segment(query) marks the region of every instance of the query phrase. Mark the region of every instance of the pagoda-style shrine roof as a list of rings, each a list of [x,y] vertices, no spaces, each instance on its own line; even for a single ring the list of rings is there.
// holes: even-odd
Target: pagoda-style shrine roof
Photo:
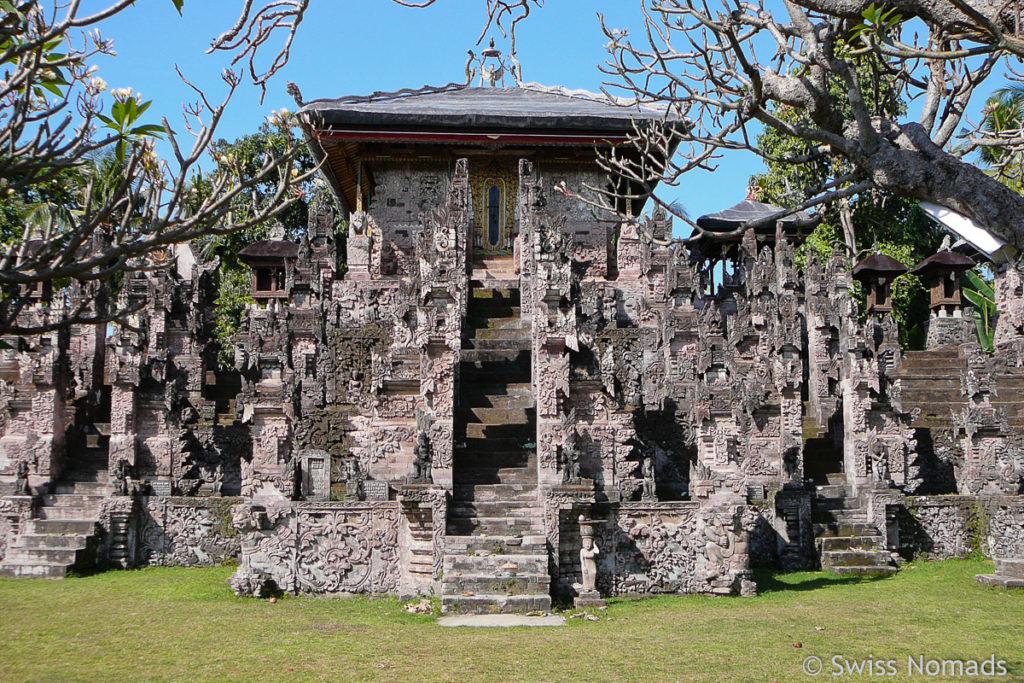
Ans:
[[[910,272],[916,275],[925,276],[934,272],[961,272],[970,269],[976,265],[975,261],[963,254],[950,250],[942,250],[923,260],[912,268]]]
[[[784,208],[756,201],[748,198],[726,209],[699,217],[696,222],[698,226],[711,232],[729,232],[745,224],[770,217],[785,210]],[[813,225],[817,221],[809,215],[803,212],[799,212],[778,219],[778,220],[760,227],[758,232],[775,232],[776,223],[781,223],[786,227],[797,225]]]
[[[292,241],[277,239],[268,239],[251,244],[238,252],[239,259],[246,263],[258,261],[283,260],[298,257],[299,245]]]
[[[340,137],[348,137],[360,131],[389,131],[394,136],[406,137],[411,134],[431,130],[439,133],[454,129],[465,133],[488,131],[517,131],[535,138],[538,131],[572,133],[627,133],[633,130],[633,121],[658,120],[683,124],[683,119],[662,107],[617,104],[604,95],[577,90],[529,84],[515,87],[485,87],[455,86],[389,93],[377,93],[368,96],[313,100],[300,110],[310,116],[310,124],[321,133],[334,133]]]
[[[853,276],[858,279],[864,279],[876,276],[894,277],[907,272],[907,267],[893,257],[884,254],[876,253],[870,255],[859,262],[853,267],[852,272]]]

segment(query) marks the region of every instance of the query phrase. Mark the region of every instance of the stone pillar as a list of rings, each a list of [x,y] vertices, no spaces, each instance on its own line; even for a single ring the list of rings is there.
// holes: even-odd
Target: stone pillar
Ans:
[[[253,497],[253,501],[283,501],[291,498],[294,490],[294,470],[291,459],[291,419],[284,411],[276,407],[257,407],[254,412],[251,430],[253,442],[253,453],[251,461],[242,463],[242,495]]]

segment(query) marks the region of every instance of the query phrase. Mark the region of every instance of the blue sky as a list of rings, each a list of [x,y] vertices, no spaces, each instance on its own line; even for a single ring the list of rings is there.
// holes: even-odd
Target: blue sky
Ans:
[[[218,132],[228,140],[255,130],[273,109],[296,107],[285,91],[286,80],[298,83],[306,100],[463,81],[466,49],[481,50],[474,44],[484,23],[483,0],[440,0],[428,9],[406,9],[388,0],[313,0],[294,44],[289,64],[271,83],[262,105],[256,89],[246,83],[240,87]],[[167,115],[173,127],[180,130],[180,103],[196,99],[174,74],[175,65],[217,101],[225,94],[218,74],[229,61],[224,54],[204,55],[211,39],[232,24],[241,1],[185,0],[183,16],[179,17],[170,0],[144,0],[103,25],[104,36],[113,39],[119,56],[101,61],[101,74],[111,87],[131,86],[153,101],[152,115]],[[550,0],[519,27],[517,48],[525,80],[596,91],[607,78],[596,66],[607,58],[596,12],[602,11],[609,26],[632,28],[639,41],[642,24],[638,0]],[[720,161],[717,171],[689,173],[679,188],[665,188],[664,198],[681,202],[692,217],[727,207],[744,198],[749,175],[762,169],[759,161],[750,154],[732,153]],[[676,234],[689,234],[689,228],[676,220]],[[502,48],[501,35],[492,30]]]

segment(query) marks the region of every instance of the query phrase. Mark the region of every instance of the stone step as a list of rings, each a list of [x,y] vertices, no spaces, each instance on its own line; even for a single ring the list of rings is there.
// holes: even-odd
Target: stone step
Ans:
[[[865,566],[841,566],[831,567],[830,571],[841,575],[860,576],[865,577],[890,575],[896,573],[896,567],[885,565],[867,565]]]
[[[865,550],[880,551],[885,549],[882,546],[882,536],[876,533],[875,535],[853,536],[844,536],[824,537],[820,539],[822,551]]]
[[[37,513],[39,520],[93,520],[98,519],[100,510],[98,505],[63,505],[65,506],[40,507]]]
[[[500,424],[486,424],[478,422],[463,422],[455,425],[454,440],[467,442],[466,447],[470,448],[479,441],[485,441],[492,444],[496,450],[500,444],[508,444],[513,449],[522,449],[525,444],[536,442],[536,426],[528,422],[522,423]]]
[[[492,278],[474,277],[476,269],[470,276],[471,297],[487,298],[499,296],[510,297],[517,301],[520,296],[520,285],[518,276],[502,278]],[[485,268],[481,265],[480,273],[485,272]]]
[[[68,482],[90,482],[102,484],[109,484],[109,473],[106,469],[102,470],[77,470],[77,469],[66,473],[62,476],[62,480]]]
[[[469,330],[465,337],[472,340],[483,339],[487,339],[498,340],[502,339],[517,340],[529,340],[530,336],[530,326],[526,323],[521,321],[520,325],[516,327],[500,328],[475,328]]]
[[[16,547],[29,549],[36,548],[84,549],[87,545],[88,536],[75,534],[59,535],[37,534],[30,534],[24,533],[18,535],[14,541],[11,547]]]
[[[923,373],[913,373],[902,371],[896,373],[895,378],[902,380],[902,387],[905,392],[918,389],[953,390],[959,392],[961,388],[961,380],[958,371],[954,369],[948,375],[938,375]]]
[[[457,470],[470,469],[482,467],[486,468],[515,469],[535,468],[536,460],[533,456],[533,452],[521,449],[487,452],[478,450],[472,451],[459,449],[455,451],[454,460],[454,465]]]
[[[528,351],[532,348],[532,340],[527,336],[522,337],[490,339],[492,338],[479,339],[475,338],[466,338],[462,340],[462,346],[463,350],[480,349],[496,349]]]
[[[823,538],[826,537],[838,537],[869,536],[879,534],[876,528],[865,521],[863,522],[847,522],[843,523],[837,522],[814,522],[812,525],[815,537]]]
[[[852,566],[888,566],[891,558],[888,552],[883,550],[872,550],[849,549],[845,550],[830,550],[822,552],[821,563],[823,568],[830,568]]]
[[[453,501],[536,501],[538,497],[537,486],[532,484],[464,484],[458,483],[453,486]]]
[[[449,517],[447,521],[447,533],[454,535],[498,536],[533,535],[544,533],[543,522],[530,519],[507,517],[493,517],[475,516],[473,517]]]
[[[506,287],[481,287],[479,282],[473,283],[474,285],[471,291],[471,298],[473,304],[477,301],[496,300],[506,302],[512,305],[519,305],[521,302],[521,295],[518,286],[518,280],[516,279],[513,285]]]
[[[446,551],[443,564],[446,578],[451,572],[477,574],[486,572],[493,572],[497,575],[510,576],[521,574],[540,573],[547,573],[548,559],[546,552],[529,554],[505,552],[505,548],[496,543],[493,549],[499,549],[503,552],[462,553],[457,554]]]
[[[529,320],[520,318],[513,308],[505,311],[495,310],[491,315],[475,314],[467,315],[464,330],[469,334],[486,330],[503,330],[517,333],[530,330],[532,326]]]
[[[903,363],[926,362],[932,362],[936,361],[948,363],[953,362],[960,363],[959,351],[955,348],[945,348],[943,349],[919,350],[908,351],[904,353]]]
[[[448,517],[497,516],[518,517],[533,520],[543,520],[543,513],[535,507],[533,501],[513,503],[508,501],[459,501],[453,503],[448,509]]]
[[[93,520],[66,520],[44,519],[33,519],[26,522],[25,533],[39,535],[43,534],[80,535],[87,536],[93,534],[97,523]]]
[[[551,609],[551,600],[550,595],[518,595],[482,594],[458,595],[442,594],[442,612],[446,614],[492,614],[523,613],[539,611],[546,612]]]
[[[467,317],[474,318],[501,317],[521,317],[521,302],[497,297],[471,297],[467,303]]]
[[[1008,589],[1013,588],[1024,588],[1024,579],[1004,576],[999,574],[980,574],[975,576],[976,580],[979,584],[986,585]]]
[[[537,485],[537,474],[534,468],[525,468],[469,467],[456,469],[454,475],[455,482],[462,484],[528,484]]]
[[[529,408],[509,408],[472,407],[460,409],[456,416],[468,422],[476,422],[491,425],[527,425],[534,422],[536,410]]]
[[[4,563],[29,564],[48,564],[70,566],[74,565],[84,548],[51,548],[47,547],[37,548],[28,548],[12,546],[7,549],[7,553],[4,559]]]
[[[500,409],[528,409],[536,407],[534,397],[528,392],[513,390],[509,393],[503,393],[497,388],[489,388],[485,390],[464,391],[460,397],[461,407],[468,408],[482,407]]]
[[[515,536],[507,535],[467,535],[447,534],[445,540],[445,546],[446,556],[473,555],[495,555],[499,554],[510,555],[546,556],[546,538],[545,534]]]
[[[824,484],[816,486],[816,496],[823,498],[838,498],[845,497],[847,492],[845,484]]]
[[[19,563],[9,562],[5,560],[0,566],[0,577],[9,578],[37,578],[60,579],[64,578],[67,573],[68,567],[64,565],[57,565],[41,563]]]
[[[542,573],[515,573],[494,575],[489,573],[456,573],[449,577],[446,573],[445,577],[450,583],[451,588],[445,592],[452,593],[457,592],[461,593],[470,592],[477,594],[534,595],[549,595],[550,589],[550,576],[546,571]]]
[[[531,377],[531,372],[529,367],[518,362],[498,361],[464,361],[460,364],[461,382],[468,386],[481,380],[490,384],[509,383],[524,383],[529,381]]]
[[[98,508],[108,496],[99,493],[93,494],[57,493],[42,496],[42,501],[44,506],[72,507],[94,507]]]
[[[851,511],[862,510],[862,504],[860,500],[856,498],[836,497],[822,497],[820,493],[813,499],[812,503],[814,510],[827,511]]]
[[[455,437],[456,444],[462,444],[459,449],[464,449],[464,453],[487,453],[521,451],[527,450],[533,453],[536,449],[533,434],[523,433],[518,436],[490,436],[486,437],[480,436]],[[517,429],[523,427],[516,424]]]
[[[817,509],[812,506],[812,522],[826,524],[854,524],[867,522],[867,516],[865,511],[861,510],[847,510],[843,509],[835,510],[825,510]]]
[[[996,574],[1012,578],[1015,578],[1024,580],[1024,559],[1018,558],[996,558],[995,565]]]
[[[517,364],[528,368],[530,363],[530,352],[521,350],[499,349],[465,349],[461,351],[460,358],[461,362],[466,363],[493,362],[503,361]]]
[[[112,486],[105,482],[92,482],[74,481],[70,482],[62,481],[53,486],[54,493],[59,494],[73,494],[96,495],[105,497],[111,495],[112,491]]]

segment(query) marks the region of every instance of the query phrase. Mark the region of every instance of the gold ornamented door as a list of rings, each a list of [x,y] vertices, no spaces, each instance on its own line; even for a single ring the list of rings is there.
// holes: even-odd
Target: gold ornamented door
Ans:
[[[517,176],[511,171],[493,165],[483,169],[477,174],[471,173],[471,184],[473,193],[474,249],[486,253],[512,253],[515,231],[515,210],[518,180]]]

